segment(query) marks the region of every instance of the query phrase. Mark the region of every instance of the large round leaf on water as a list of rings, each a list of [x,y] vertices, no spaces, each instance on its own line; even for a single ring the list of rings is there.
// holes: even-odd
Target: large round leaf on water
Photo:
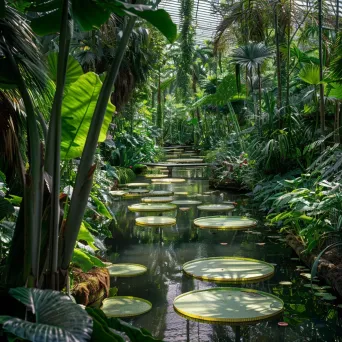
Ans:
[[[71,84],[66,95],[63,100],[62,111],[62,130],[61,153],[61,159],[66,160],[73,159],[81,156],[84,148],[90,125],[98,98],[102,85],[99,76],[94,73],[90,72],[79,77],[77,81]],[[108,127],[111,122],[115,107],[109,102],[107,106],[105,116],[98,141],[101,142],[105,140]]]
[[[167,162],[172,163],[190,163],[188,164],[195,163],[202,163],[203,161],[203,159],[199,159],[197,158],[195,159],[168,159]]]
[[[144,194],[149,193],[149,190],[147,189],[143,189],[139,188],[141,189],[131,189],[130,188],[129,193],[136,194],[134,193],[139,194]]]
[[[176,224],[176,219],[168,217],[158,216],[149,216],[147,217],[140,217],[136,219],[136,224],[139,226],[155,226],[159,227],[166,226],[172,226]]]
[[[176,205],[166,203],[154,204],[141,203],[137,204],[134,204],[130,206],[128,206],[128,209],[133,212],[163,212],[175,210],[177,208]]]
[[[212,257],[210,258],[197,259],[188,262],[183,265],[183,271],[187,274],[196,278],[211,281],[232,282],[230,283],[245,282],[250,282],[257,281],[268,278],[274,274],[274,266],[263,261],[245,258],[233,257]]]
[[[235,207],[234,205],[222,204],[206,204],[208,205],[203,205],[196,207],[200,210],[205,211],[216,211],[214,212],[221,211],[230,211],[234,209]]]
[[[161,179],[152,179],[152,182],[158,182],[165,183],[163,182],[170,183],[181,183],[186,181],[185,179],[179,178],[163,178]]]
[[[188,292],[176,297],[173,304],[175,311],[188,319],[198,320],[209,323],[223,322],[230,323],[252,323],[271,318],[280,314],[283,310],[284,304],[282,300],[273,295],[263,292],[249,289],[235,288],[230,287],[224,288],[221,287]]]
[[[171,202],[173,203],[171,204],[180,205],[198,205],[202,203],[202,202],[194,200],[176,200]]]
[[[115,296],[117,297],[108,298],[104,300],[101,308],[107,317],[115,317],[120,318],[137,316],[145,313],[151,310],[152,305],[149,301],[139,298],[128,296]]]
[[[149,183],[129,183],[125,184],[126,187],[131,188],[138,188],[147,187],[151,184]]]
[[[146,197],[141,199],[142,202],[145,203],[168,203],[173,201],[173,197],[169,196],[170,197]]]
[[[152,190],[151,192],[150,190],[149,196],[172,196],[174,193],[172,191],[160,190]]]
[[[160,178],[164,178],[168,177],[168,175],[162,174],[148,174],[144,176],[149,179],[152,178],[156,178],[154,179]]]
[[[194,220],[194,224],[200,228],[221,229],[245,229],[253,227],[257,225],[257,221],[246,217],[232,216],[231,217],[227,216],[213,216],[209,217],[202,217]]]
[[[107,268],[111,277],[132,277],[136,276],[141,275],[147,272],[147,268],[143,265],[137,264],[123,263],[119,263],[121,264],[112,264],[107,267]]]

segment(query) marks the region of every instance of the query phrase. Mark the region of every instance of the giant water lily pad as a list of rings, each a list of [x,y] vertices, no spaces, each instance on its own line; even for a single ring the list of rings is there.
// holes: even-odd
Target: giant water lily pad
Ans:
[[[113,196],[122,196],[126,194],[128,192],[124,191],[110,191],[109,194]]]
[[[179,178],[164,178],[160,179],[151,179],[152,182],[167,183],[181,183],[186,181],[185,179]],[[154,178],[156,178],[155,176]]]
[[[118,318],[129,317],[137,316],[145,313],[151,310],[152,305],[149,301],[139,298],[128,296],[115,296],[117,297],[112,297],[104,300],[101,308],[107,317],[114,317]]]
[[[178,207],[176,205],[167,203],[150,203],[152,204],[146,203],[141,203],[137,204],[134,204],[130,206],[128,206],[128,209],[133,212],[165,212],[174,210]]]
[[[128,183],[124,185],[129,188],[136,188],[147,187],[152,184],[148,183]]]
[[[140,226],[155,226],[159,227],[164,226],[172,226],[176,224],[176,219],[168,217],[158,216],[149,216],[147,217],[140,217],[136,219],[136,224]]]
[[[221,211],[230,211],[234,209],[235,207],[234,205],[224,204],[209,204],[207,205],[203,205],[196,207],[200,210],[205,211],[216,211],[214,212]]]
[[[192,159],[168,159],[167,162],[172,163],[190,163],[188,164],[195,163],[202,163],[203,161],[203,159],[198,158],[194,159],[196,158]]]
[[[257,281],[268,278],[274,274],[274,266],[265,262],[248,258],[230,257],[213,257],[209,258],[206,258],[189,261],[183,265],[183,271],[187,274],[196,278],[211,281],[231,282],[232,283]]]
[[[154,191],[150,191],[149,196],[149,197],[154,196],[172,196],[174,193],[172,191],[160,190],[152,190]]]
[[[210,217],[201,217],[194,220],[194,224],[199,227],[205,229],[205,228],[216,229],[247,229],[253,227],[257,225],[257,221],[256,220],[245,217],[234,216],[230,217],[224,216],[212,216]]]
[[[147,268],[144,266],[139,264],[122,263],[118,264],[112,264],[107,267],[107,268],[111,277],[132,277],[136,276],[141,275],[147,272]]]
[[[174,192],[174,195],[181,196],[188,196],[188,192],[177,191],[179,192]]]
[[[171,204],[180,205],[198,205],[202,203],[202,202],[194,200],[176,200],[171,202],[173,203]]]
[[[145,194],[150,192],[150,190],[146,189],[131,189],[130,188],[129,193],[132,193]]]
[[[165,174],[148,174],[144,176],[149,179],[152,178],[156,179],[159,178],[165,178],[169,176]]]
[[[140,198],[146,194],[136,193],[127,193],[123,195],[123,199],[131,199]]]
[[[202,290],[192,291],[181,295],[176,298],[173,303],[175,311],[188,319],[199,320],[199,321],[215,323],[223,322],[230,323],[253,323],[267,319],[279,315],[283,310],[284,304],[281,299],[271,294],[255,290],[229,287],[222,288],[219,287]]]
[[[173,197],[169,196],[167,197],[145,197],[140,200],[144,203],[168,203],[173,201]]]

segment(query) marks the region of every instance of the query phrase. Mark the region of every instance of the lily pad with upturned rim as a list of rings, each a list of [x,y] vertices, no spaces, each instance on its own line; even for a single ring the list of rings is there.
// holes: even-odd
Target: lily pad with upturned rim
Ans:
[[[155,179],[160,178],[160,179],[168,177],[168,175],[164,174],[146,174],[145,177],[146,178],[150,179],[153,178]]]
[[[187,319],[209,323],[235,323],[244,324],[253,323],[274,317],[283,312],[284,304],[282,300],[271,294],[255,290],[230,287],[219,287],[202,290],[192,291],[181,295],[175,298],[173,305],[176,312]]]
[[[167,226],[172,226],[176,224],[176,219],[168,217],[160,216],[148,216],[146,217],[140,217],[135,220],[137,225],[140,226],[154,226],[158,227]]]
[[[170,203],[180,206],[178,205],[197,205],[202,203],[203,202],[192,200],[175,200]]]
[[[199,210],[204,211],[220,212],[225,211],[230,211],[234,209],[235,209],[235,207],[234,205],[222,204],[207,204],[205,205],[201,205],[197,207]]]
[[[177,207],[176,205],[168,203],[154,203],[156,204],[150,203],[152,204],[146,203],[137,203],[139,204],[135,204],[128,206],[128,209],[133,212],[163,212],[172,211],[176,209]]]
[[[118,264],[112,264],[108,266],[107,267],[108,270],[111,277],[133,277],[141,275],[147,272],[147,267],[143,265],[138,264],[124,263],[120,263]]]
[[[173,201],[173,197],[169,196],[167,197],[145,197],[140,200],[144,203],[168,203]]]
[[[172,196],[174,193],[172,191],[160,190],[153,190],[149,193],[149,197],[154,196],[152,197],[163,196]]]
[[[137,316],[146,313],[152,309],[152,304],[148,301],[144,299],[139,298],[130,296],[117,296],[105,299],[102,304],[101,309],[107,317],[111,318],[112,317],[120,318]]]
[[[129,193],[136,194],[134,193],[141,194],[145,194],[150,192],[150,190],[146,189],[131,189],[130,188]]]
[[[127,186],[129,188],[136,188],[147,187],[151,185],[150,183],[128,183],[124,185]]]
[[[182,163],[186,164],[185,163],[189,164],[194,163],[202,163],[203,161],[203,159],[199,158],[195,158],[193,159],[168,159],[167,162],[170,163]]]
[[[110,191],[109,194],[113,196],[122,196],[128,193],[125,191]]]
[[[163,178],[159,179],[152,179],[150,180],[154,183],[156,182],[165,183],[179,183],[186,182],[186,180],[182,178]]]
[[[183,271],[187,274],[195,278],[210,281],[214,281],[231,283],[248,282],[257,281],[270,278],[274,273],[274,266],[266,262],[248,258],[232,257],[211,257],[209,258],[205,258],[193,260],[188,262],[183,265]]]
[[[231,217],[227,216],[211,216],[207,217],[201,217],[194,220],[194,224],[200,228],[205,229],[246,229],[257,226],[257,221],[246,217],[232,216]]]

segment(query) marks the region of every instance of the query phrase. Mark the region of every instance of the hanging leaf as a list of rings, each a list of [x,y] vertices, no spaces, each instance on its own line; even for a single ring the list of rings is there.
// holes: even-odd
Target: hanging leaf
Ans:
[[[36,322],[31,322],[16,318],[6,316],[0,318],[4,330],[15,335],[25,340],[38,342],[61,341],[68,342],[89,341],[92,333],[92,320],[85,310],[76,304],[68,296],[62,295],[59,291],[44,290],[29,288],[17,288],[10,289],[9,293],[15,298],[26,306],[32,313],[36,315]]]
[[[77,239],[78,240],[83,240],[95,251],[99,249],[94,245],[95,240],[94,237],[89,231],[86,227],[84,223],[82,222]]]
[[[83,75],[83,71],[81,66],[79,63],[73,56],[69,55],[68,58],[65,83],[67,85],[77,81],[80,76]],[[50,77],[56,84],[57,80],[57,73],[58,57],[58,53],[53,52],[48,55],[47,59],[48,65],[48,72]]]
[[[87,252],[78,248],[75,248],[73,253],[72,262],[74,264],[78,266],[82,269],[83,272],[87,272],[95,266],[100,267],[105,267],[105,263],[104,265],[101,260]]]
[[[41,36],[53,34],[59,32],[60,28],[61,18],[61,10],[62,9],[58,8],[41,16],[39,16],[31,20],[31,27],[34,32],[38,35]]]
[[[100,201],[97,197],[93,196],[91,196],[91,198],[95,204],[96,206],[96,211],[100,214],[104,216],[109,219],[113,219],[113,217],[108,210],[105,205],[105,204]]]
[[[77,81],[71,84],[63,101],[62,112],[62,131],[61,154],[61,159],[67,160],[80,157],[82,154],[88,133],[91,121],[102,85],[98,75],[90,72],[79,77]],[[116,108],[109,101],[99,138],[99,142],[103,142],[106,138],[106,134],[114,112]]]
[[[172,43],[176,40],[177,36],[177,26],[173,22],[168,12],[163,9],[159,9],[155,10],[151,8],[151,6],[135,4],[131,4],[116,0],[105,0],[97,3],[104,8],[109,8],[115,13],[121,16],[125,14],[132,14],[137,16],[147,21],[155,27]]]

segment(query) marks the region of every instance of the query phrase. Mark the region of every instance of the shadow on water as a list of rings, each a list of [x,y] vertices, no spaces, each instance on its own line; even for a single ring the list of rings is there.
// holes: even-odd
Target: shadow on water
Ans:
[[[335,306],[316,297],[303,285],[309,283],[295,270],[300,261],[290,260],[295,256],[292,251],[283,241],[268,237],[278,235],[278,233],[261,224],[250,233],[242,231],[219,231],[196,229],[192,222],[199,214],[195,206],[189,206],[191,210],[183,212],[177,209],[177,226],[170,228],[147,228],[135,226],[134,221],[140,214],[127,211],[127,205],[140,202],[140,199],[117,201],[113,209],[117,214],[118,225],[114,230],[114,239],[108,242],[110,261],[138,263],[148,267],[147,274],[134,278],[112,279],[112,286],[118,287],[118,295],[132,295],[152,301],[153,309],[148,313],[130,320],[135,325],[146,328],[155,336],[166,341],[213,342],[244,341],[291,341],[342,341],[342,330],[339,310]],[[172,302],[176,296],[189,291],[220,286],[239,286],[237,285],[220,285],[191,278],[182,272],[182,264],[193,259],[217,256],[233,256],[253,258],[276,264],[275,275],[270,279],[257,283],[240,285],[242,287],[251,288],[271,293],[281,298],[286,303],[283,317],[248,326],[235,327],[227,325],[205,324],[187,320],[175,313]],[[152,187],[157,190],[185,191],[189,193],[188,197],[180,196],[176,199],[194,199],[207,203],[221,203],[225,201],[239,202],[233,215],[256,215],[244,196],[220,191],[202,196],[194,196],[209,191],[207,180],[188,180],[184,183],[157,185]],[[277,323],[284,320],[290,324],[287,328],[279,327]],[[279,281],[291,281],[293,286],[280,286]],[[265,242],[263,246],[256,244]]]

